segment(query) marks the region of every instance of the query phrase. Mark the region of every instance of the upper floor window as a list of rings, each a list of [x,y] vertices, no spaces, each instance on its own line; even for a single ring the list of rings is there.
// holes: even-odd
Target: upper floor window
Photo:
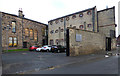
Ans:
[[[67,22],[69,19],[69,17],[66,17]]]
[[[91,27],[93,25],[89,24],[88,25],[87,27]]]
[[[61,18],[60,21],[63,22],[63,18]]]
[[[51,21],[50,24],[51,25],[54,23]]]
[[[54,30],[51,30],[50,33],[53,34],[54,32]]]
[[[76,18],[76,17],[75,13],[72,17],[72,19]]]
[[[89,15],[91,15],[91,11],[90,10],[86,13]]]
[[[83,13],[81,13],[80,12],[79,17],[83,17]]]
[[[16,31],[16,22],[14,20],[12,23],[12,32],[15,33]]]
[[[25,30],[25,36],[29,36],[29,29],[27,27]]]
[[[65,29],[61,29],[61,32],[65,31],[63,30]]]
[[[58,33],[58,30],[56,30],[55,33]]]
[[[56,20],[55,23],[57,24],[59,21],[60,20]]]
[[[82,29],[84,28],[83,25],[80,25],[79,28]]]

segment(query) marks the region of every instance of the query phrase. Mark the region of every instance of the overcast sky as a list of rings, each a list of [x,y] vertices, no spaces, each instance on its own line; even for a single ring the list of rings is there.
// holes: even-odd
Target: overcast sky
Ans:
[[[92,7],[97,6],[97,9],[98,11],[106,8],[107,5],[108,7],[109,8],[115,6],[116,8],[116,23],[117,25],[117,21],[118,17],[117,19],[118,12],[117,14],[118,10],[118,4],[119,0],[0,0],[0,11],[12,14],[18,15],[18,12],[19,8],[22,8],[23,12],[25,16],[25,18],[27,18],[37,21],[47,24],[49,20],[64,16],[69,14],[84,10],[85,9],[91,8]]]

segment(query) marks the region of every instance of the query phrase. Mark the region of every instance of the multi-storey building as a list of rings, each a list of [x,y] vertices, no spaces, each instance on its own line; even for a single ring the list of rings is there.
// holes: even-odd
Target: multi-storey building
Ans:
[[[97,22],[97,11],[96,7],[95,7],[88,9],[78,12],[68,15],[52,20],[51,19],[48,23],[49,26],[47,27],[49,28],[48,37],[49,38],[48,41],[50,45],[57,45],[57,44],[61,45],[65,45],[66,38],[65,31],[67,27],[71,27],[78,28],[82,30],[91,31],[97,32],[98,31],[97,27],[98,29]]]
[[[80,32],[79,30],[79,34],[82,34],[79,36],[79,40],[80,39],[85,41],[79,42],[78,42],[75,40],[77,36],[72,37],[68,38],[67,39],[69,39],[71,40],[69,44],[72,46],[69,46],[70,48],[75,50],[76,51],[75,49],[78,49],[78,48],[75,47],[79,47],[79,49],[78,51],[82,50],[82,49],[86,50],[87,49],[86,46],[82,46],[82,45],[93,46],[89,48],[92,48],[91,52],[94,49],[98,48],[91,45],[97,45],[97,44],[101,46],[100,48],[98,45],[99,49],[97,50],[107,50],[111,51],[109,50],[114,49],[116,48],[115,27],[116,27],[115,20],[115,7],[109,8],[107,8],[103,10],[97,11],[97,8],[95,7],[91,8],[78,12],[68,15],[58,18],[54,19],[55,20],[50,20],[48,23],[49,27],[48,25],[49,32],[48,30],[48,44],[53,45],[61,45],[66,46],[66,40],[67,42],[66,37],[68,37],[67,34],[69,33],[66,33],[66,29],[73,28],[71,29],[83,30]],[[76,32],[72,32],[72,33],[69,30],[70,34],[68,35],[71,36],[75,35],[77,31]],[[100,41],[99,37],[101,36],[103,36],[100,38],[103,38],[103,42],[102,40],[101,43],[99,43]],[[87,37],[89,37],[93,38],[92,41],[96,41],[94,42],[89,41],[90,38],[85,38]],[[98,36],[98,37],[91,37],[92,36]],[[80,43],[81,45],[80,47],[80,45],[77,44]],[[69,35],[71,34],[73,34],[73,35]],[[81,37],[84,36],[83,38]],[[88,33],[89,31],[89,35]],[[93,39],[95,38],[97,39]],[[84,39],[88,39],[86,40]],[[87,51],[89,51],[88,49]],[[85,32],[82,32],[83,31]],[[73,53],[73,50],[72,51]]]
[[[9,49],[16,49],[27,48],[31,45],[37,45],[41,46],[45,44],[47,44],[47,40],[46,40],[47,38],[45,33],[46,33],[47,28],[47,24],[46,24],[32,20],[24,17],[23,12],[22,10],[19,10],[19,16],[3,12],[0,12],[0,13],[2,17],[2,49],[5,50],[8,48]]]

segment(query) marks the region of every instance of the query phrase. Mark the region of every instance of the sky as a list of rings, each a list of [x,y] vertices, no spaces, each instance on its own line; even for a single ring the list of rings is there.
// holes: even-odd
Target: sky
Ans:
[[[64,16],[70,14],[80,11],[96,6],[98,11],[106,8],[107,5],[108,7],[109,8],[115,6],[116,10],[116,24],[118,24],[118,3],[120,0],[0,0],[0,11],[12,14],[18,15],[18,11],[20,7],[21,9],[22,7],[23,13],[25,16],[25,18],[31,19],[37,21],[47,24],[48,24],[48,20],[49,21],[56,18]],[[117,31],[119,30],[117,29],[116,29]],[[118,37],[118,32],[117,35]]]

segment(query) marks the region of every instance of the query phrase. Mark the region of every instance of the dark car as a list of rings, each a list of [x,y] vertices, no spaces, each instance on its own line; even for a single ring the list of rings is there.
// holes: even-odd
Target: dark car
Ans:
[[[54,54],[54,52],[60,53],[61,52],[66,52],[66,48],[64,46],[60,45],[53,45],[51,46],[51,50]]]
[[[29,47],[29,51],[37,51],[35,50],[39,47],[35,45],[33,46],[31,46]]]

